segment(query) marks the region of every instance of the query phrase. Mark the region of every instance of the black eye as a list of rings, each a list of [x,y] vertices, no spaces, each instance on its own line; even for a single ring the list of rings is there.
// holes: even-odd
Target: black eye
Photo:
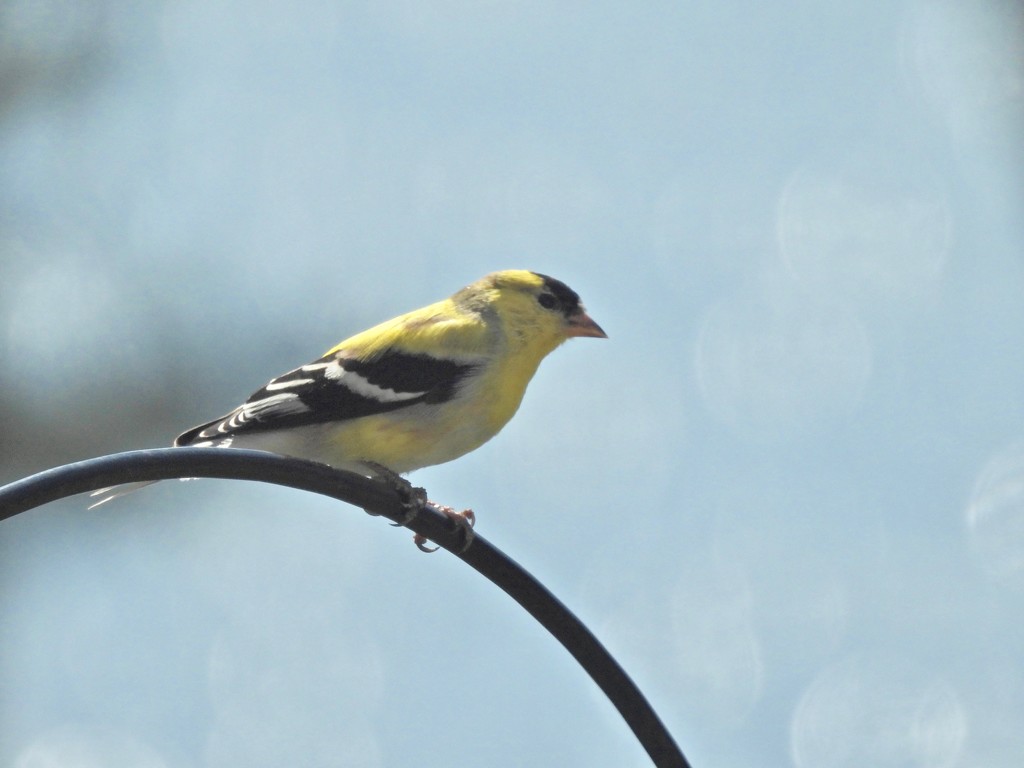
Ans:
[[[557,300],[551,293],[543,293],[538,296],[538,303],[546,309],[554,309],[558,304]]]

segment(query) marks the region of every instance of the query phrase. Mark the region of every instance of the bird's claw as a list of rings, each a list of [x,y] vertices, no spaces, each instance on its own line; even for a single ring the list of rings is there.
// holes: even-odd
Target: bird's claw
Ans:
[[[473,529],[476,521],[475,514],[472,509],[465,509],[460,512],[449,506],[429,502],[432,506],[451,520],[455,525],[456,529],[462,531],[463,543],[457,554],[463,554],[468,550],[473,541],[475,534]],[[416,533],[414,537],[414,542],[421,551],[429,553],[435,552],[440,548],[437,546],[431,547],[427,545],[428,539],[421,534]]]
[[[429,539],[418,533],[414,535],[414,543],[423,553],[433,553],[439,550],[440,546],[428,546]]]
[[[362,462],[372,475],[397,492],[401,498],[405,512],[401,520],[391,523],[395,526],[404,526],[413,521],[425,505],[429,504],[450,519],[458,530],[462,530],[463,544],[457,554],[462,554],[468,550],[474,538],[473,528],[476,520],[475,514],[472,509],[458,511],[451,507],[430,502],[424,488],[414,486],[406,479],[386,466],[373,462]],[[428,539],[418,532],[414,537],[414,542],[421,551],[429,553],[437,551],[440,547],[428,545]],[[375,515],[379,513],[366,510],[368,514]]]
[[[371,474],[396,492],[400,497],[404,512],[401,520],[390,523],[394,526],[399,527],[404,526],[414,520],[424,505],[428,503],[427,493],[424,488],[413,486],[408,480],[384,465],[374,462],[362,462],[373,473]],[[369,510],[363,510],[374,517],[380,514]]]

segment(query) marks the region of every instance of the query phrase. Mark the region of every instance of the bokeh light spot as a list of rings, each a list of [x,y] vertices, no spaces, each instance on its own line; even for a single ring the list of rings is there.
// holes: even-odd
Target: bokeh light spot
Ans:
[[[747,579],[741,568],[719,564],[709,569],[704,578],[691,573],[677,585],[672,596],[672,616],[676,651],[675,670],[688,699],[702,702],[704,708],[711,711],[719,722],[741,723],[762,695],[765,672],[761,644],[754,627],[753,596]]]
[[[792,759],[797,768],[848,768],[867,766],[874,768],[948,768],[956,764],[968,732],[966,715],[956,691],[945,681],[892,662],[854,657],[824,670],[802,695],[793,717],[791,732]]]
[[[165,768],[168,764],[155,750],[130,734],[107,728],[90,727],[79,725],[64,725],[45,732],[19,753],[14,762],[13,768],[107,768],[113,766],[130,766],[134,768]]]
[[[839,298],[859,302],[868,301],[901,302],[922,300],[933,295],[943,274],[952,238],[952,223],[945,195],[930,174],[902,163],[898,157],[868,155],[834,166],[809,166],[795,172],[782,191],[777,223],[780,249],[784,264],[798,282],[826,299]]]
[[[995,580],[1004,584],[1024,587],[1024,442],[1019,442],[996,454],[986,465],[977,478],[966,514],[966,521],[971,549],[980,566]]]
[[[697,344],[696,365],[702,395],[711,412],[746,438],[771,442],[784,440],[828,427],[851,412],[859,402],[871,368],[871,345],[858,317],[840,306],[823,304],[796,294],[772,299],[732,300],[710,310],[704,319]]]

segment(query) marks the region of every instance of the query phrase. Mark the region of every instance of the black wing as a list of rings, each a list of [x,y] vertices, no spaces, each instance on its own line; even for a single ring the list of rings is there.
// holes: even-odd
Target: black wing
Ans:
[[[277,430],[352,419],[395,410],[418,403],[440,404],[454,398],[460,384],[478,368],[478,363],[440,359],[424,355],[390,351],[368,360],[357,360],[334,353],[276,378],[250,396],[246,402],[226,416],[188,430],[175,440],[176,447],[212,440],[220,440],[242,432]]]

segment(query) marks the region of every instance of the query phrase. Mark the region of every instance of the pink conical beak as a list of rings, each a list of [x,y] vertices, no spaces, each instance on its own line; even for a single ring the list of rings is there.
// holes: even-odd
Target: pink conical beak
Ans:
[[[566,337],[584,337],[607,338],[607,335],[599,325],[584,312],[581,312],[571,317],[569,321],[566,333]]]

